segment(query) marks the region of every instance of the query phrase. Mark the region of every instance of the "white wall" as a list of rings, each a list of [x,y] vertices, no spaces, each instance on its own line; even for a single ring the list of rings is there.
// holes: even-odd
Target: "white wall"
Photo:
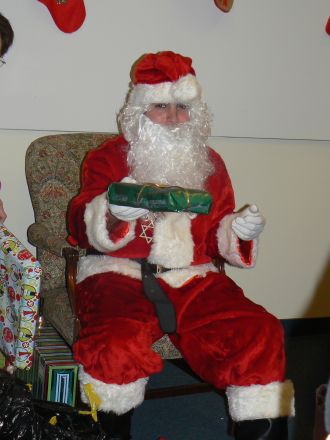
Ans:
[[[0,128],[13,129],[95,131],[115,131],[115,121],[111,114],[120,108],[129,83],[129,71],[132,64],[142,53],[170,49],[192,57],[207,100],[214,113],[214,136],[313,139],[330,139],[330,125],[325,115],[330,115],[330,50],[329,37],[324,30],[329,14],[329,0],[291,0],[236,0],[230,14],[224,14],[215,5],[213,0],[145,0],[131,1],[85,0],[87,16],[83,26],[75,33],[68,35],[57,30],[46,7],[36,0],[1,0],[0,10],[11,19],[17,36],[6,67],[1,71],[0,92],[1,96],[0,117]]]
[[[249,202],[257,203],[269,221],[262,238],[257,268],[249,271],[228,268],[228,273],[242,286],[249,297],[265,306],[280,318],[292,318],[304,316],[330,316],[330,265],[329,261],[330,115],[330,40],[323,29],[329,14],[328,1],[292,0],[263,0],[235,1],[231,13],[223,14],[211,0],[140,0],[136,2],[111,2],[107,0],[85,0],[87,15],[84,25],[78,32],[68,35],[61,33],[54,24],[45,6],[36,0],[1,0],[0,10],[13,22],[16,34],[15,43],[8,54],[7,64],[0,72],[0,176],[3,186],[1,193],[8,215],[7,225],[27,246],[26,229],[34,221],[24,173],[24,156],[29,143],[40,136],[59,131],[113,131],[115,127],[115,113],[121,105],[127,89],[131,64],[143,52],[170,49],[192,56],[204,93],[214,114],[214,137],[209,142],[224,156],[235,187],[238,207]],[[287,140],[283,138],[314,138],[320,141]]]
[[[223,138],[215,137],[210,139],[210,144],[222,154],[232,178],[235,189],[238,208],[247,203],[257,203],[267,219],[267,224],[260,243],[260,252],[256,268],[249,270],[227,268],[228,274],[241,286],[252,300],[262,304],[280,318],[296,318],[304,316],[330,316],[330,293],[329,228],[330,208],[329,199],[330,177],[329,169],[330,159],[330,141],[322,142]],[[33,221],[33,214],[24,174],[24,157],[26,149],[32,140],[49,133],[45,132],[0,130],[0,145],[1,153],[0,174],[3,185],[1,193],[8,215],[7,225],[27,246],[26,229]]]

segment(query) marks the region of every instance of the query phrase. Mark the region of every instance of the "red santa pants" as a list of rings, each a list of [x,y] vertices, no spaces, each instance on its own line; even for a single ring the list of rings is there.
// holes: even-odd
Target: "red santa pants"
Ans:
[[[239,288],[226,274],[209,272],[205,277],[195,277],[180,288],[172,288],[160,279],[161,285],[175,306],[177,317],[177,332],[171,338],[193,370],[202,378],[218,388],[225,388],[230,385],[245,386],[253,384],[265,384],[276,381],[283,381],[285,374],[285,362],[283,330],[279,321],[262,307],[247,299]],[[144,295],[141,281],[116,273],[109,272],[90,276],[78,284],[78,314],[82,327],[78,340],[74,345],[74,355],[76,360],[84,366],[84,370],[96,379],[106,383],[126,384],[160,371],[162,367],[162,360],[151,348],[152,344],[163,335],[153,305]]]

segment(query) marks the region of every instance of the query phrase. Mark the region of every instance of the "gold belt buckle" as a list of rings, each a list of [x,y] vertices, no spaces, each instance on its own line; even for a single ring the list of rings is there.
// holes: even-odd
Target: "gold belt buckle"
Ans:
[[[157,264],[156,267],[156,273],[159,274],[163,272],[163,266]]]

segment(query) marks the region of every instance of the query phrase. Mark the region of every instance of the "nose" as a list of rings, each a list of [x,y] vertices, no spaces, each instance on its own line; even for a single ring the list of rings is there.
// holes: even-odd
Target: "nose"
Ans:
[[[176,104],[171,104],[168,106],[167,115],[167,124],[170,125],[178,123],[178,117],[177,108]]]

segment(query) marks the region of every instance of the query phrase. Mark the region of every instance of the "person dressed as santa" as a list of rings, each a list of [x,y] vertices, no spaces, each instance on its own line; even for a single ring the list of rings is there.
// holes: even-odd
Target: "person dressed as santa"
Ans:
[[[220,389],[226,389],[230,416],[234,422],[236,439],[287,439],[287,417],[294,415],[294,394],[292,381],[285,380],[285,358],[282,327],[278,319],[245,297],[243,291],[223,272],[219,272],[213,261],[220,259],[231,265],[246,268],[254,267],[257,254],[258,238],[266,223],[255,204],[235,213],[234,193],[224,162],[216,152],[207,146],[210,129],[210,116],[193,69],[191,59],[169,51],[143,55],[132,67],[131,84],[126,103],[117,117],[122,135],[112,138],[88,153],[83,164],[81,189],[69,207],[69,228],[72,240],[87,251],[87,256],[80,259],[78,270],[78,314],[81,324],[80,336],[74,346],[74,355],[80,366],[80,380],[82,399],[87,403],[86,385],[92,387],[103,420],[109,420],[111,414],[123,416],[142,402],[149,376],[162,370],[163,360],[152,349],[153,343],[164,335],[154,304],[146,297],[141,276],[141,260],[150,263],[159,284],[175,311],[176,327],[170,337],[192,369],[203,379]],[[212,205],[208,215],[185,212],[154,212],[143,208],[117,205],[108,201],[108,186],[115,182],[127,182],[139,184],[158,184],[206,191],[212,196]],[[118,438],[130,438],[127,433]]]

